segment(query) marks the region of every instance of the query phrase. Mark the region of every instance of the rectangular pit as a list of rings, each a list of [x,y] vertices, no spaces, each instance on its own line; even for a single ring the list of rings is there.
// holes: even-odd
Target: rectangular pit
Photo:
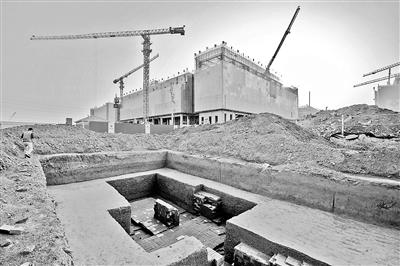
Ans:
[[[263,171],[257,164],[214,158],[206,158],[167,151],[153,152],[132,152],[132,157],[124,152],[120,158],[117,152],[109,155],[103,153],[82,155],[58,155],[45,157],[42,162],[49,184],[69,184],[60,186],[48,187],[58,195],[62,195],[72,202],[76,201],[73,195],[87,189],[92,201],[97,201],[105,193],[110,193],[115,197],[123,195],[125,203],[119,199],[120,204],[111,203],[107,197],[100,207],[108,210],[107,214],[122,231],[123,235],[116,228],[114,233],[127,245],[127,239],[134,243],[129,235],[132,229],[126,227],[130,222],[131,210],[129,202],[147,197],[158,196],[170,201],[189,212],[193,212],[192,199],[194,193],[201,190],[215,194],[222,198],[222,209],[227,218],[234,217],[227,221],[226,232],[227,236],[224,243],[227,261],[232,263],[234,247],[243,242],[271,256],[270,252],[284,252],[286,256],[296,257],[310,261],[317,265],[332,264],[357,261],[371,261],[377,264],[385,264],[394,260],[393,250],[397,251],[400,241],[396,236],[396,231],[337,217],[333,214],[300,206],[304,205],[322,209],[329,209],[330,193],[335,189],[337,211],[352,214],[358,209],[357,218],[368,216],[367,210],[373,209],[371,202],[379,199],[386,200],[395,197],[399,190],[376,186],[367,182],[355,185],[347,183],[337,183],[322,177],[306,177],[290,172]],[[291,226],[277,221],[273,226],[285,228],[290,245],[278,239],[271,239],[271,233],[256,225],[266,219],[271,221],[279,214],[283,218],[287,216],[296,225],[295,213],[300,217],[309,215],[328,228],[333,228],[332,235],[327,235],[323,241],[327,241],[329,248],[325,250],[313,241],[313,234],[304,242],[297,242],[299,235],[306,234],[301,231],[291,235]],[[381,211],[380,220],[399,221],[396,203],[394,208]],[[142,256],[143,262],[149,255],[143,254],[143,248],[138,245],[133,245],[138,257]],[[348,243],[354,243],[349,247],[340,242],[340,234],[345,234]],[[287,212],[279,213],[275,206],[287,207]],[[303,223],[306,228],[313,228],[314,220]],[[146,172],[121,176],[114,175],[149,170]],[[62,216],[62,220],[73,220],[73,215]],[[62,197],[57,197],[63,207],[67,200]],[[347,248],[357,249],[357,254],[346,252]],[[287,202],[274,200],[270,198],[283,199],[300,205],[295,205]],[[363,252],[380,246],[373,254]],[[87,212],[81,214],[80,219],[94,210],[88,208]],[[85,201],[71,206],[85,205],[87,196],[84,192]],[[74,188],[69,196],[62,191]],[[103,219],[110,223],[107,217],[100,215],[99,220]],[[123,167],[118,168],[118,162],[121,158]],[[162,252],[162,248],[149,253]],[[173,245],[181,245],[181,239]],[[339,230],[334,229],[345,228],[345,233]],[[254,192],[260,195],[255,195],[246,191]],[[88,180],[93,181],[72,184]],[[372,213],[372,217],[376,217],[376,213]],[[345,204],[339,204],[346,199]],[[62,161],[63,156],[68,159]],[[386,239],[383,243],[380,238]]]
[[[225,221],[250,209],[256,205],[255,203],[203,185],[193,185],[179,181],[162,174],[148,174],[146,175],[119,179],[116,177],[112,180],[107,182],[129,201],[132,207],[131,213],[125,215],[132,215],[130,235],[138,244],[148,252],[152,252],[177,242],[184,237],[191,236],[195,237],[207,247],[217,251],[223,254],[224,250],[225,234]],[[215,223],[213,220],[195,213],[193,206],[194,194],[200,191],[206,191],[222,198],[222,207],[219,212],[219,218]],[[156,199],[161,199],[177,207],[180,211],[181,217],[179,226],[171,228],[166,228],[153,218],[154,212],[152,208]],[[156,231],[146,230],[148,225],[152,226]]]

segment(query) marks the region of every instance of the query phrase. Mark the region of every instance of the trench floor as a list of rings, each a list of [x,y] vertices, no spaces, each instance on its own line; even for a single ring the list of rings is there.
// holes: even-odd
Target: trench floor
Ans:
[[[183,238],[187,236],[192,236],[196,238],[206,246],[217,251],[223,256],[223,244],[225,240],[225,224],[218,225],[204,216],[198,216],[190,213],[166,199],[159,197],[147,197],[145,198],[130,202],[132,211],[131,215],[132,219],[131,234],[131,238],[137,242],[142,248],[148,252],[152,252],[161,248],[163,248],[175,243]],[[157,220],[153,217],[154,213],[153,208],[156,199],[161,199],[167,202],[177,208],[180,214],[180,222],[179,226],[169,228]]]

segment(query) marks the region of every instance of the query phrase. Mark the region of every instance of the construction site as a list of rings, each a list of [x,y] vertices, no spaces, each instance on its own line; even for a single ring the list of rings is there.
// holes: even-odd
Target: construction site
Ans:
[[[1,129],[0,172],[0,265],[211,265],[259,266],[358,265],[400,265],[400,75],[392,72],[400,66],[399,62],[366,73],[364,77],[388,71],[387,75],[354,85],[359,87],[387,80],[387,85],[373,87],[375,105],[357,104],[334,110],[319,110],[309,105],[299,109],[299,87],[285,85],[279,76],[272,71],[271,66],[285,44],[300,11],[297,7],[269,63],[265,66],[224,42],[194,52],[194,70],[183,69],[174,76],[158,80],[150,78],[150,69],[163,54],[152,55],[150,38],[154,35],[166,35],[156,41],[187,36],[185,26],[154,29],[69,35],[32,36],[31,41],[70,40],[93,39],[131,37],[142,40],[143,63],[116,77],[112,82],[119,91],[114,100],[90,109],[90,116],[74,121],[68,117],[66,124],[32,124],[34,149],[32,156],[27,158],[20,135],[29,125],[22,125]],[[139,70],[143,70],[143,88],[126,90],[126,79]]]

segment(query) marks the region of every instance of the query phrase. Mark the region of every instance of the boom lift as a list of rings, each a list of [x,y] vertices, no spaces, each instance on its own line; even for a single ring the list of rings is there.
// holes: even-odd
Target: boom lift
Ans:
[[[143,63],[143,119],[146,126],[146,133],[150,133],[148,125],[149,101],[149,67],[151,48],[150,35],[171,34],[177,34],[184,35],[185,33],[184,26],[180,27],[172,27],[159,29],[143,30],[125,31],[111,32],[95,33],[72,35],[46,36],[37,36],[33,35],[30,40],[63,40],[86,39],[113,38],[116,37],[126,37],[141,36],[143,39],[143,50],[142,50],[144,58]]]
[[[119,98],[117,97],[114,98],[114,107],[117,108],[118,108],[117,113],[117,121],[120,121],[120,110],[122,107],[123,98],[124,80],[126,78],[143,67],[144,67],[144,64],[141,64],[141,65],[135,68],[123,75],[118,78],[113,80],[113,82],[114,84],[119,83],[120,92],[120,96]],[[155,56],[150,59],[149,63],[159,57],[159,54],[156,54]]]
[[[299,11],[300,11],[300,6],[298,6],[291,20],[289,25],[282,38],[273,56],[269,62],[266,69],[265,74],[269,73],[270,72],[270,68],[276,57],[287,36],[290,32],[290,30],[297,16]]]

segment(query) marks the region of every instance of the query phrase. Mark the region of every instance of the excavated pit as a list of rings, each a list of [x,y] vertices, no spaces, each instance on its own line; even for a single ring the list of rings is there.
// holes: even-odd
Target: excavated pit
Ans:
[[[161,174],[152,174],[131,178],[118,179],[107,182],[129,201],[131,206],[131,224],[129,233],[133,240],[137,242],[142,248],[148,252],[152,252],[175,243],[186,236],[193,236],[200,240],[205,246],[217,251],[222,255],[224,254],[225,229],[226,221],[231,218],[240,214],[254,207],[256,204],[221,191],[209,188],[203,185],[193,186],[175,180]],[[153,207],[156,199],[161,199],[169,203],[178,209],[180,214],[180,225],[176,227],[170,227],[166,226],[154,218],[154,212]],[[201,191],[209,193],[221,199],[220,207],[215,217],[206,217],[195,211],[193,199],[195,194]],[[141,188],[139,189],[126,189],[128,188]]]
[[[41,164],[46,176],[49,192],[54,196],[57,203],[57,214],[65,228],[67,238],[73,251],[74,261],[79,264],[203,265],[211,264],[209,248],[224,255],[224,260],[229,263],[235,262],[239,265],[241,253],[260,254],[268,259],[278,254],[289,260],[294,258],[300,263],[310,263],[314,265],[339,264],[390,264],[396,261],[400,242],[397,229],[386,228],[338,216],[332,212],[348,215],[360,220],[372,221],[385,224],[399,224],[398,188],[380,186],[366,180],[359,180],[355,183],[333,180],[322,177],[267,170],[258,165],[230,159],[218,158],[209,158],[168,151],[147,151],[143,152],[128,152],[50,155],[41,157]],[[177,227],[159,230],[152,217],[154,213],[151,209],[156,198],[164,199],[178,208],[181,214],[181,224]],[[193,196],[201,190],[222,198],[220,215],[223,219],[221,224],[198,215],[193,208]],[[378,208],[382,201],[396,202],[389,208]]]

